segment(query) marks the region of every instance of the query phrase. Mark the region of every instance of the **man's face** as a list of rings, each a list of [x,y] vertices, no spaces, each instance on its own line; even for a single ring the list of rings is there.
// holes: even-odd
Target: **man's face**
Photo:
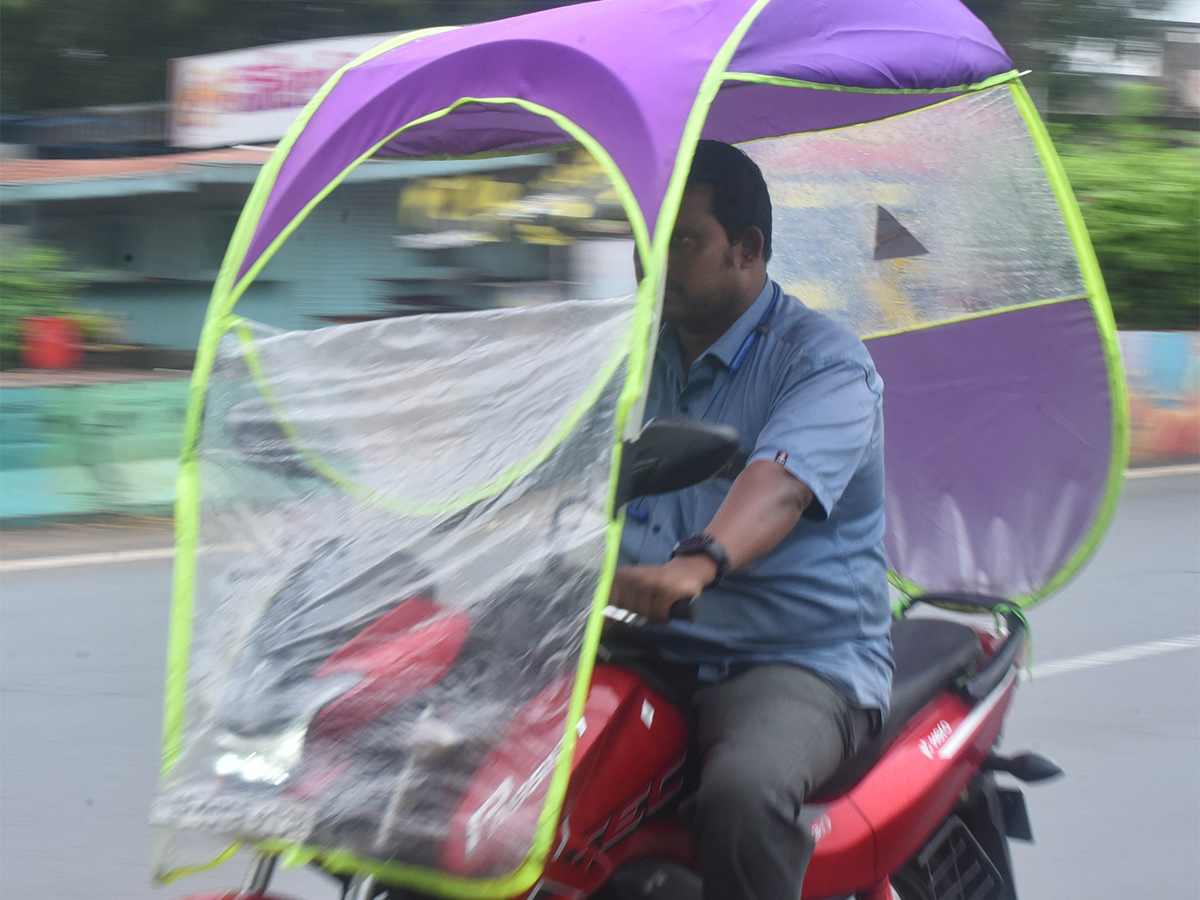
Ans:
[[[735,255],[737,244],[730,242],[724,230],[711,211],[713,186],[700,184],[685,190],[671,240],[663,304],[663,320],[687,330],[705,330],[726,321],[729,311],[739,303],[741,286]]]

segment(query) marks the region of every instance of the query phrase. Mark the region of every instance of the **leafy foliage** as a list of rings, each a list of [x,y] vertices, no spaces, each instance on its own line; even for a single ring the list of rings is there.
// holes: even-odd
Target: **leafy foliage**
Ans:
[[[1073,130],[1060,126],[1055,129],[1056,144],[1079,201],[1103,272],[1119,328],[1148,330],[1195,330],[1200,328],[1200,147],[1194,134],[1158,130],[1127,122],[1098,131]]]
[[[34,244],[0,252],[0,320],[0,368],[8,368],[18,363],[20,350],[22,319],[35,316],[54,316],[70,318],[76,321],[85,340],[103,338],[114,324],[110,318],[90,310],[78,309],[75,304],[80,277],[70,269],[68,256],[55,245]]]

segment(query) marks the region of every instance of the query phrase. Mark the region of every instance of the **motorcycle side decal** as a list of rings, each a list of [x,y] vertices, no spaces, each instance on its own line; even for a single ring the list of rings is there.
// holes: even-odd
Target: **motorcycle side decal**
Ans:
[[[683,773],[685,753],[681,752],[640,789],[616,807],[614,812],[598,823],[584,840],[582,846],[567,847],[566,865],[582,867],[585,871],[594,865],[598,854],[607,852],[637,828],[647,817],[660,809],[680,792],[683,786]]]
[[[936,752],[946,743],[953,731],[951,725],[943,718],[927,736],[918,742],[918,746],[922,754],[929,759],[934,759]]]
[[[828,814],[822,813],[809,827],[809,831],[815,843],[819,843],[822,839],[831,833],[833,829],[833,824],[831,819]]]
[[[523,783],[514,789],[514,779],[510,776],[504,779],[467,820],[466,829],[465,851],[467,858],[472,855],[482,839],[490,837],[510,818],[519,811],[536,789],[553,771],[557,762],[558,754],[557,750],[547,756]]]
[[[651,729],[654,717],[654,708],[648,700],[643,700],[641,711],[641,719],[647,729]]]

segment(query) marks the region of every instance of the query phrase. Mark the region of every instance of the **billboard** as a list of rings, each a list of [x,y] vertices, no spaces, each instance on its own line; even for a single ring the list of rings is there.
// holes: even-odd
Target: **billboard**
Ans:
[[[365,52],[396,35],[388,33],[302,41],[175,59],[170,62],[168,140],[173,147],[208,148],[279,140],[307,102],[333,73]]]

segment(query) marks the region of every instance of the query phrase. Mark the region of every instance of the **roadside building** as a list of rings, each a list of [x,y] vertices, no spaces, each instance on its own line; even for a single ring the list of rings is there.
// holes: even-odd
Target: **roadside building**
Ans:
[[[255,279],[238,305],[239,314],[281,329],[311,328],[322,324],[446,309],[467,309],[521,302],[522,285],[533,291],[524,301],[601,292],[610,259],[631,270],[625,243],[597,260],[543,225],[526,225],[518,240],[499,241],[471,225],[481,211],[509,207],[513,218],[543,221],[552,210],[523,215],[547,193],[528,187],[529,178],[562,169],[554,154],[536,154],[516,160],[435,161],[370,161],[357,168],[303,223]],[[112,159],[6,160],[0,172],[0,198],[6,221],[19,223],[25,240],[52,242],[66,250],[86,284],[80,303],[119,320],[123,342],[188,353],[196,346],[212,285],[253,182],[269,155],[264,149],[243,148]]]

